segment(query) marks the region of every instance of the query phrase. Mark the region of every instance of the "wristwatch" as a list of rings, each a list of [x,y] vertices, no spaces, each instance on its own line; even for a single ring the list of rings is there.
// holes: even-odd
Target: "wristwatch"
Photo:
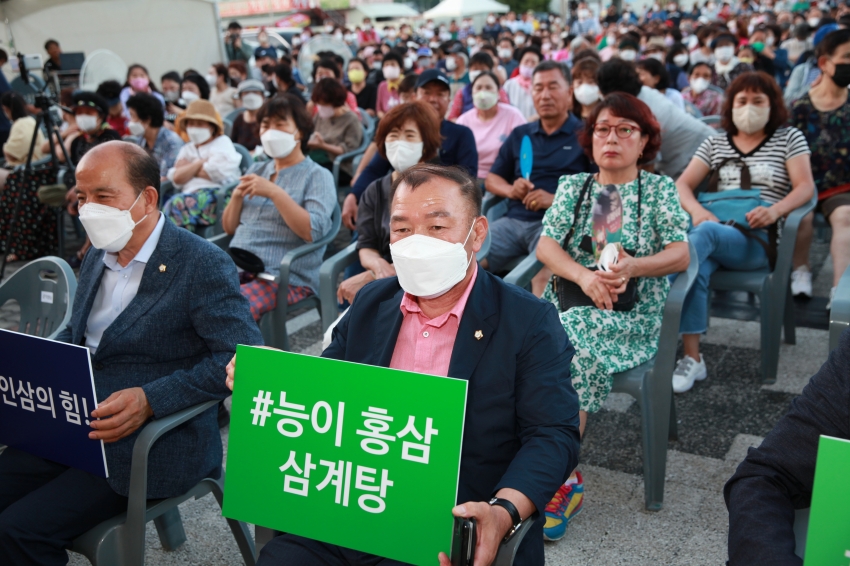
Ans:
[[[505,509],[509,514],[513,523],[511,528],[505,536],[503,542],[508,542],[521,526],[523,521],[517,509],[513,503],[506,499],[494,497],[489,502],[490,505],[497,505]]]

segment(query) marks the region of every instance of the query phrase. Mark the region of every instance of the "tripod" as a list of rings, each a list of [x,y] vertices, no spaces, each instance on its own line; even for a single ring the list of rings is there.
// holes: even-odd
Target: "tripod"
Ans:
[[[48,82],[44,88],[35,95],[35,106],[41,110],[36,117],[36,124],[31,141],[26,163],[23,169],[24,178],[28,178],[32,170],[32,160],[40,126],[44,124],[48,137],[52,170],[57,173],[57,184],[58,181],[59,164],[56,151],[56,142],[54,138],[54,133],[58,134],[58,130],[53,123],[53,117],[50,111],[51,103],[50,99],[45,93]],[[20,210],[23,186],[15,197],[13,211],[4,241],[2,257],[0,261],[0,282],[3,278],[14,226]],[[64,144],[60,141],[59,145],[67,165],[73,169],[74,165]],[[22,55],[19,56],[21,76],[25,84],[30,84]],[[58,235],[60,254],[64,246],[64,236],[62,232],[62,225],[61,220],[58,224]],[[62,214],[61,208],[59,214]]]

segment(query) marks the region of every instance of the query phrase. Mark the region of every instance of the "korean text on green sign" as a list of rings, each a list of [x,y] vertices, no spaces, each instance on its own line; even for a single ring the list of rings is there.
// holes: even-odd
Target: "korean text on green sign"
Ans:
[[[239,345],[226,466],[224,516],[417,565],[436,565],[438,553],[450,551],[453,520],[450,512],[456,501],[467,387],[466,381]]]

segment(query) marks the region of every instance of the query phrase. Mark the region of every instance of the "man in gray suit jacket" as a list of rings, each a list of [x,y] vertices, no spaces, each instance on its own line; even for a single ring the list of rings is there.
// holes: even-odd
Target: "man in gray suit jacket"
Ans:
[[[206,401],[222,399],[230,393],[220,379],[238,344],[262,344],[262,338],[239,288],[235,266],[223,251],[187,231],[178,229],[158,211],[159,168],[154,159],[136,145],[115,141],[93,148],[79,163],[76,174],[81,220],[94,246],[82,262],[71,322],[58,339],[90,348],[98,403],[89,438],[105,441],[109,476],[107,480],[8,447],[0,456],[0,564],[67,564],[66,549],[75,538],[101,522],[126,510],[133,445],[144,423]],[[223,452],[214,408],[161,437],[150,451],[147,494],[152,499],[172,497],[185,492],[206,476],[219,477]]]

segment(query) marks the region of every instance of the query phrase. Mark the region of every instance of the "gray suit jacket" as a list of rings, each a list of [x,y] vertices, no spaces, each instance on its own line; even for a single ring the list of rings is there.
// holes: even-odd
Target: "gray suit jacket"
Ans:
[[[235,352],[236,344],[262,344],[262,336],[250,314],[248,302],[240,293],[235,265],[225,253],[205,240],[175,226],[166,220],[159,242],[146,266],[136,297],[105,331],[92,361],[97,398],[100,402],[116,391],[134,387],[142,387],[157,419],[206,401],[225,398],[229,393],[224,382],[226,365]],[[148,495],[151,499],[178,496],[212,473],[217,478],[223,455],[215,409],[210,409],[187,423],[163,435],[149,452]],[[57,340],[84,346],[87,321],[104,272],[103,251],[91,249],[82,263],[71,321]],[[120,495],[128,495],[133,445],[138,432],[105,446],[111,486]]]

